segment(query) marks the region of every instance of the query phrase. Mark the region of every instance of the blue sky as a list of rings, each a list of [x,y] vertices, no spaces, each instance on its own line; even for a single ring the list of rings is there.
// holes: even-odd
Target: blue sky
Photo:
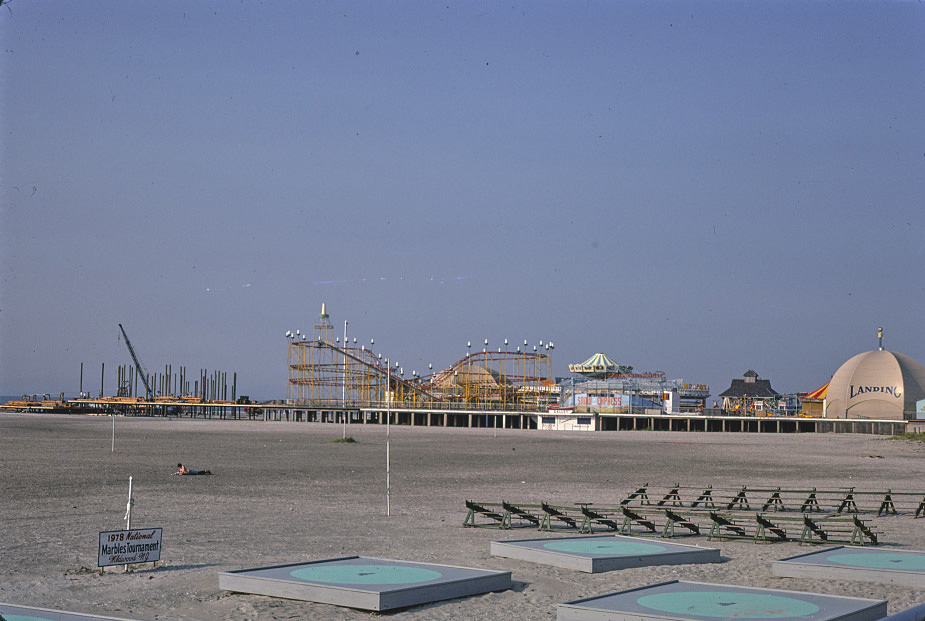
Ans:
[[[85,389],[99,390],[99,365],[107,364],[107,393],[115,391],[115,366],[130,362],[117,325],[123,323],[145,366],[237,371],[239,392],[266,399],[286,396],[286,329],[311,330],[325,301],[335,325],[409,368],[443,368],[466,354],[466,342],[554,341],[554,374],[600,350],[634,368],[711,385],[714,396],[751,368],[782,392],[814,390],[852,355],[875,348],[877,326],[885,327],[885,346],[925,362],[925,209],[925,5],[919,2],[199,2],[47,2],[39,0],[0,6],[0,238],[0,393],[78,391],[81,361],[85,366]]]

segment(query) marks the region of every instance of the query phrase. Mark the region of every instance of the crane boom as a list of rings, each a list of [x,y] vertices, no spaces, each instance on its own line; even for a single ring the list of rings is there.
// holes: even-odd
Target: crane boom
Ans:
[[[138,358],[134,349],[121,323],[120,322],[119,326],[128,349],[137,369],[141,376],[142,381],[148,394],[152,393],[148,381],[148,373]]]

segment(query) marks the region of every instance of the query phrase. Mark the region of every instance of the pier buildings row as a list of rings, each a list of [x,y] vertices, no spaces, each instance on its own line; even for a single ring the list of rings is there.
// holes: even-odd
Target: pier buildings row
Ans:
[[[5,404],[3,411],[17,412],[133,416],[161,416],[169,418],[185,418],[309,422],[337,425],[377,425],[432,426],[465,428],[518,429],[552,429],[557,415],[541,412],[485,410],[444,410],[396,407],[392,408],[371,407],[354,410],[338,408],[318,409],[279,402],[275,403],[244,404],[231,402],[188,402],[180,400],[152,402],[89,398],[63,402],[56,400],[31,400]],[[576,424],[569,428],[578,431],[642,431],[727,432],[760,433],[855,433],[885,435],[896,435],[909,431],[925,431],[925,421],[902,420],[831,419],[811,417],[771,416],[737,416],[693,413],[671,414],[650,411],[611,414],[581,413],[575,416]]]
[[[583,363],[569,366],[574,376],[554,381],[550,378],[552,342],[505,344],[492,349],[485,340],[480,352],[468,343],[465,355],[444,370],[406,373],[402,365],[374,352],[372,339],[368,346],[347,339],[346,322],[342,342],[324,308],[311,334],[287,331],[287,399],[254,404],[246,397],[236,398],[236,376],[233,380],[229,401],[225,374],[201,375],[191,394],[183,367],[176,381],[172,381],[170,367],[165,369],[164,393],[137,396],[137,374],[120,368],[119,394],[108,398],[85,395],[73,400],[29,397],[2,405],[4,411],[263,420],[353,424],[428,426],[563,431],[610,431],[641,430],[778,433],[833,432],[895,434],[925,426],[925,416],[910,417],[900,408],[900,416],[862,416],[833,418],[803,409],[779,406],[785,401],[751,370],[722,395],[725,407],[733,396],[740,407],[706,408],[709,386],[685,384],[680,380],[667,380],[662,372],[634,373],[632,367],[618,365],[603,354],[596,354]],[[919,394],[923,370],[905,374],[916,381],[901,389],[856,391],[864,395]],[[900,356],[880,349],[880,359]],[[173,386],[187,390],[179,396],[170,394]],[[873,383],[893,387],[884,378]],[[766,384],[767,395],[755,391]]]

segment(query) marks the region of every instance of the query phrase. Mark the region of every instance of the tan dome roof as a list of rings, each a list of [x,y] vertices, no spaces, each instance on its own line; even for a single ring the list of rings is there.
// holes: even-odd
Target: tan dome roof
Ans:
[[[830,418],[907,419],[915,418],[916,400],[925,399],[925,367],[905,354],[883,350],[875,350],[856,355],[843,364],[836,372],[828,386],[825,402],[825,416]]]

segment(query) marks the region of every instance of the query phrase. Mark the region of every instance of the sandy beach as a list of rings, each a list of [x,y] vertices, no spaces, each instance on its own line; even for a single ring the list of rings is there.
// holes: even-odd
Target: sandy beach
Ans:
[[[682,537],[677,542],[721,548],[723,563],[639,568],[589,574],[490,555],[490,541],[544,536],[535,529],[464,528],[465,500],[614,504],[638,485],[769,486],[925,491],[921,474],[925,444],[876,436],[829,434],[778,435],[662,432],[569,432],[391,427],[391,515],[387,516],[385,427],[352,425],[346,430],[356,443],[335,443],[345,432],[340,424],[115,418],[115,451],[112,450],[112,418],[5,414],[0,416],[0,598],[1,602],[137,619],[168,620],[267,619],[366,619],[375,614],[327,605],[222,591],[218,586],[218,572],[355,554],[511,571],[515,586],[507,591],[445,601],[381,615],[402,619],[555,619],[557,603],[671,579],[747,585],[888,600],[891,614],[925,601],[925,590],[890,584],[774,577],[771,561],[812,550],[796,543],[755,544],[748,541],[709,541],[706,536]],[[163,527],[163,550],[160,564],[109,568],[102,575],[97,567],[98,532],[123,528],[130,475],[134,489],[133,527]],[[881,546],[925,550],[925,520],[902,515],[870,520],[881,532]],[[213,476],[172,477],[178,462],[213,471]]]

